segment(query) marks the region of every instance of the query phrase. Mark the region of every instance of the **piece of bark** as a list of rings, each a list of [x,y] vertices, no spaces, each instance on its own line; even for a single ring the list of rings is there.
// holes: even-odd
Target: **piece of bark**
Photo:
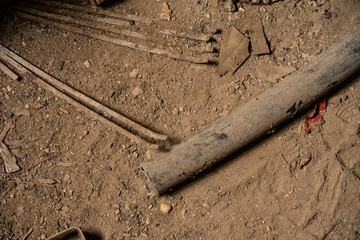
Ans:
[[[4,126],[4,127],[0,134],[0,142],[3,142],[6,136],[6,135],[11,128],[12,126],[12,122],[7,122]]]
[[[270,53],[271,52],[268,45],[264,32],[263,26],[261,20],[257,18],[253,18],[255,19],[252,19],[249,31],[250,35],[251,46],[253,55],[265,55]]]
[[[16,172],[20,170],[20,167],[17,165],[15,156],[11,153],[6,144],[2,142],[0,142],[0,157],[3,161],[4,162],[5,170],[7,173],[11,173]]]
[[[14,80],[18,80],[19,78],[20,77],[16,74],[14,72],[1,62],[0,63],[0,70],[2,71],[12,79]]]
[[[284,77],[295,71],[296,69],[295,67],[285,66],[285,67],[274,64],[261,62],[256,67],[257,74],[260,79],[272,82],[276,82],[277,79]]]
[[[219,63],[217,71],[219,75],[223,75],[227,72],[234,73],[243,62],[248,58],[249,54],[249,39],[239,32],[235,27],[231,27],[224,40],[221,45],[220,50]]]

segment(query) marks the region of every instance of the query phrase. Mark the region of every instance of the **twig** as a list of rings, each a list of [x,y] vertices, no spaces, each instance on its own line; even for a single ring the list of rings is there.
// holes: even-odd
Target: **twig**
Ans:
[[[0,142],[3,142],[6,136],[12,125],[12,122],[6,122],[6,123],[1,133],[0,134]]]
[[[194,63],[202,64],[210,62],[208,58],[195,57],[189,56],[185,56],[177,53],[173,53],[167,50],[160,49],[154,48],[124,40],[116,38],[109,37],[104,35],[93,33],[90,31],[59,23],[58,22],[42,18],[24,13],[17,11],[13,11],[15,15],[30,20],[36,21],[43,24],[47,24],[64,30],[90,37],[100,40],[118,45],[123,46],[142,51],[165,56],[175,59],[181,60]]]
[[[16,74],[14,72],[1,62],[0,63],[0,70],[2,71],[12,79],[14,80],[18,80],[19,78],[20,77]]]
[[[96,21],[82,20],[75,18],[72,16],[66,16],[55,13],[50,13],[41,10],[34,9],[27,7],[15,6],[14,9],[20,10],[20,11],[38,16],[42,17],[51,18],[52,20],[63,21],[68,23],[75,24],[87,27],[105,31],[130,37],[138,38],[144,40],[150,40],[148,37],[143,34],[135,32],[128,30],[123,30],[116,27],[108,26],[105,25]]]
[[[166,35],[189,39],[201,41],[210,41],[212,37],[212,34],[198,33],[193,33],[181,32],[174,30],[168,29],[164,29],[162,30],[158,30],[159,33]]]
[[[107,117],[119,124],[123,125],[127,128],[144,136],[151,139],[160,140],[167,140],[167,136],[153,132],[152,131],[133,121],[120,114],[105,106],[101,104],[87,96],[79,92],[51,76],[38,68],[27,61],[6,48],[0,44],[0,51],[1,51],[33,72],[44,79],[47,83],[51,85],[57,89],[67,94],[71,97],[80,102],[86,105],[102,115],[102,116]]]
[[[41,79],[21,65],[11,58],[12,56],[25,66],[35,70],[42,75],[49,76],[45,73],[39,69],[38,69],[26,61],[4,47],[0,43],[0,58],[6,61],[14,67],[24,76],[28,79],[33,81],[43,88],[51,92],[56,96],[63,99],[72,105],[78,108],[79,110],[88,114],[93,118],[102,123],[106,124],[111,127],[115,129],[120,133],[132,140],[143,144],[148,147],[157,149],[159,147],[157,144],[153,144],[149,143],[135,135],[126,130],[113,122],[98,114],[94,111],[88,108],[60,91],[46,82]],[[93,101],[100,107],[106,107],[102,105],[91,99]],[[52,80],[56,80],[60,83],[59,81],[53,78]],[[7,56],[8,53],[11,57]],[[81,95],[85,97],[85,95]]]
[[[32,232],[33,230],[31,227],[27,232],[21,239],[22,240],[26,240]]]
[[[95,9],[84,6],[76,5],[57,1],[53,1],[35,0],[35,2],[41,3],[46,5],[59,7],[74,10],[81,11],[83,12],[97,14],[116,18],[129,20],[134,21],[141,22],[149,24],[152,23],[152,19],[144,17],[142,17],[134,15],[126,14],[122,14],[114,12],[111,12],[100,9]]]
[[[33,168],[39,165],[48,161],[57,157],[57,155],[51,157],[49,157],[42,160],[35,164],[33,164],[26,169],[28,171]]]

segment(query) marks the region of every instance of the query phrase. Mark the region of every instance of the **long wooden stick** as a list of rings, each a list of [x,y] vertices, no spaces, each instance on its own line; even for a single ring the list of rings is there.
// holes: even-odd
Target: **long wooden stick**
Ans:
[[[137,133],[143,137],[155,140],[167,140],[167,136],[153,132],[152,131],[133,121],[105,106],[65,84],[51,76],[11,51],[0,44],[0,51],[4,53],[36,74],[45,80],[49,84],[73,98],[91,108],[102,115],[117,123],[133,132]]]
[[[135,15],[127,14],[123,14],[115,12],[112,12],[100,9],[95,9],[85,6],[76,5],[74,4],[70,4],[58,1],[45,0],[33,0],[33,1],[51,6],[54,6],[68,9],[75,10],[87,13],[97,14],[116,18],[123,19],[140,22],[149,24],[152,23],[152,19]]]
[[[18,80],[19,78],[20,77],[5,65],[1,62],[0,63],[0,70],[2,71],[12,79],[14,80]]]
[[[52,12],[58,14],[66,15],[68,19],[71,17],[76,20],[78,20],[73,17],[75,17],[79,18],[83,20],[87,20],[114,25],[123,27],[127,27],[131,26],[131,25],[130,21],[123,20],[119,19],[109,18],[100,17],[82,13],[66,9],[62,9],[56,8],[50,6],[34,3],[20,2],[21,5],[18,5],[12,6],[16,9],[23,11],[30,10],[29,8],[45,11]],[[41,11],[39,14],[35,13],[32,14],[34,14],[41,15]],[[69,20],[65,20],[63,21],[67,21]]]
[[[160,49],[147,46],[143,45],[116,38],[109,37],[104,35],[94,33],[88,30],[83,29],[74,27],[69,25],[58,23],[58,22],[42,18],[21,12],[17,11],[13,11],[14,14],[25,19],[36,21],[43,24],[51,25],[58,28],[71,32],[79,34],[100,40],[118,45],[123,46],[142,51],[155,54],[166,56],[171,58],[185,61],[200,64],[208,63],[210,59],[206,58],[196,57],[182,55],[177,53],[173,53],[167,50]]]
[[[132,37],[144,40],[150,40],[148,37],[143,34],[136,32],[128,30],[120,29],[116,27],[104,25],[104,24],[94,21],[93,21],[78,19],[72,16],[66,16],[55,13],[51,13],[36,9],[28,7],[16,6],[14,6],[14,9],[19,10],[26,13],[32,14],[37,16],[49,18],[53,20],[62,21],[73,24],[84,26],[90,28],[92,28],[109,32],[122,35],[129,37]]]
[[[0,44],[0,58],[5,61],[12,65],[19,72],[28,79],[33,81],[46,90],[53,93],[56,96],[63,99],[81,111],[90,115],[94,119],[115,129],[120,133],[125,136],[132,140],[145,145],[147,147],[155,149],[159,147],[157,144],[152,144],[145,141],[139,137],[131,133],[113,122],[102,116],[78,102],[73,99],[41,79],[24,67],[35,70],[40,75],[48,77],[48,75],[40,70],[35,68],[30,64],[19,57],[10,51],[6,51],[6,49]],[[72,94],[78,95],[76,92]],[[24,66],[20,65],[24,63]],[[100,108],[102,106],[97,106]],[[51,79],[54,80],[54,78]]]
[[[166,191],[183,181],[192,177],[206,168],[223,159],[230,154],[268,132],[271,128],[292,117],[305,108],[315,100],[322,96],[345,80],[360,69],[360,28],[352,34],[317,57],[315,61],[301,68],[258,96],[252,99],[225,117],[220,119],[206,128],[177,145],[169,152],[159,154],[149,161],[140,165],[149,181],[151,189],[158,194]]]
[[[150,23],[153,21],[148,18],[143,18],[138,16],[132,15],[120,15],[123,16],[128,16],[124,18],[118,16],[118,13],[108,11],[104,11],[100,9],[96,10],[86,8],[86,7],[51,1],[45,2],[37,0],[37,2],[54,6],[60,7],[64,7],[73,10],[81,11],[83,13],[75,13],[77,12],[61,9],[57,9],[51,8],[55,10],[53,12],[75,16],[81,16],[85,12],[87,13],[100,14],[109,18],[99,18],[98,22],[99,21],[105,22],[111,24],[112,21],[117,21],[117,19],[126,19],[146,23]],[[185,32],[169,29],[163,29],[161,30],[155,30],[155,32],[165,35],[170,36],[189,39],[200,41],[208,41],[212,39],[213,34],[197,32]],[[27,4],[30,5],[32,4]]]

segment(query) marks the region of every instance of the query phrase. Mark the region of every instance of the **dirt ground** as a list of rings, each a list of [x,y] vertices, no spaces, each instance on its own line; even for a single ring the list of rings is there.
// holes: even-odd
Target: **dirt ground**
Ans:
[[[147,160],[151,152],[140,144],[136,144],[113,129],[98,122],[29,80],[13,81],[0,71],[0,130],[11,120],[13,124],[4,141],[17,158],[21,171],[10,174],[5,172],[1,160],[0,175],[0,239],[20,239],[31,229],[28,239],[44,239],[70,226],[79,226],[86,234],[87,239],[360,239],[360,137],[359,133],[360,115],[360,77],[358,74],[328,97],[328,104],[323,123],[315,125],[308,135],[302,127],[305,116],[311,109],[235,155],[219,166],[178,189],[159,197],[149,196],[145,178],[139,169],[140,163]],[[309,62],[332,44],[360,26],[360,2],[356,0],[279,1],[269,5],[237,3],[238,10],[231,12],[227,2],[216,0],[167,0],[173,14],[170,22],[158,19],[163,1],[144,1],[124,0],[105,5],[104,10],[131,13],[156,19],[155,26],[191,31],[202,31],[207,26],[215,26],[225,31],[232,25],[246,35],[253,21],[247,16],[258,16],[262,21],[265,33],[272,51],[270,55],[252,56],[233,74],[217,75],[215,64],[195,64],[139,51],[105,42],[15,17],[2,6],[0,10],[0,42],[51,75],[154,131],[168,135],[175,143],[213,122],[272,86],[276,82],[259,76],[258,69],[262,62],[299,68]],[[160,213],[159,205],[166,202],[173,207],[169,214]],[[137,87],[143,90],[136,98],[131,92]],[[54,184],[45,184],[43,179],[52,179]],[[130,74],[135,68],[138,72],[137,78]],[[10,116],[19,111],[30,113]],[[74,2],[78,4],[89,4],[84,0]],[[87,60],[90,66],[83,66]]]

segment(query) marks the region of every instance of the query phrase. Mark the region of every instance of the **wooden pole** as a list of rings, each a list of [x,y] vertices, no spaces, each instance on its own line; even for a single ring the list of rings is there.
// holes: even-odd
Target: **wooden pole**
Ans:
[[[138,134],[148,139],[157,140],[167,140],[167,136],[152,131],[124,116],[105,106],[82,93],[72,88],[51,76],[19,56],[13,52],[9,50],[0,44],[0,52],[3,52],[10,57],[44,79],[48,83],[81,103],[82,103],[91,108],[102,115],[108,117],[113,121]]]
[[[149,181],[151,190],[156,194],[160,194],[172,188],[176,185],[193,176],[268,132],[273,127],[290,118],[335,87],[360,69],[360,28],[339,43],[333,46],[317,57],[315,61],[301,68],[258,96],[252,99],[225,117],[220,119],[172,148],[169,152],[160,153],[150,160],[141,164],[141,168]]]

